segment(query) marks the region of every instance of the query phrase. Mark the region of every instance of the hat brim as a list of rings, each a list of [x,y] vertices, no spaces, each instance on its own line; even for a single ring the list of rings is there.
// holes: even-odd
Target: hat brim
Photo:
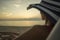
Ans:
[[[44,5],[36,4],[32,4],[26,9],[34,8],[38,9],[40,11],[44,12],[47,17],[54,23],[56,23],[58,21],[59,17],[60,16],[58,16],[48,9],[44,7],[42,6]]]

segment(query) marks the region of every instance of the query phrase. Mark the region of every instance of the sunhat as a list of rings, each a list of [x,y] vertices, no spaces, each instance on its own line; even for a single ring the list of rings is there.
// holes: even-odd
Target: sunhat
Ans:
[[[44,13],[47,17],[48,18],[53,22],[51,23],[56,23],[60,17],[60,1],[58,0],[42,0],[40,3],[36,4],[30,4],[28,8],[27,6],[27,9],[34,8],[38,9],[40,11],[44,12]]]

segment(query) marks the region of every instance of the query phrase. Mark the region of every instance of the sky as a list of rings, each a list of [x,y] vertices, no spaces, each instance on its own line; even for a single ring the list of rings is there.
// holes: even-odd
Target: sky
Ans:
[[[11,19],[16,18],[41,18],[40,11],[36,10],[38,9],[33,8],[29,10],[27,10],[27,8],[29,5],[30,4],[40,3],[40,0],[0,0],[0,19],[6,19],[10,18],[8,19],[13,18]]]
[[[36,20],[38,21],[1,21],[2,18],[2,20],[5,19],[17,19],[15,18],[22,19],[20,18],[25,19],[26,18],[28,19],[31,18],[29,19],[34,18],[34,20],[35,20],[36,17],[36,19],[39,18],[37,19],[41,18],[40,10],[39,12],[37,9],[33,8],[29,10],[27,10],[27,8],[30,4],[34,4],[39,3],[42,1],[40,0],[0,0],[0,26],[26,26],[37,25],[38,23],[38,25],[46,23],[44,21],[40,21]]]

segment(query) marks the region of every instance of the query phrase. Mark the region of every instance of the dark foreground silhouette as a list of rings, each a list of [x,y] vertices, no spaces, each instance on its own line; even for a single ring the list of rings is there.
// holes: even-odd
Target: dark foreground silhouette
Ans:
[[[46,25],[43,26],[39,25],[35,25],[34,27],[27,32],[22,35],[16,39],[14,40],[45,40],[49,34],[53,27],[49,26],[44,26]]]

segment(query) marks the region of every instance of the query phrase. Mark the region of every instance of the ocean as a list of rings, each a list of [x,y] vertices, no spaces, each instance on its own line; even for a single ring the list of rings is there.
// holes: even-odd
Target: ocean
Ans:
[[[27,26],[39,25],[44,25],[45,23],[46,22],[41,20],[39,21],[0,21],[0,26],[20,26],[20,27],[24,26],[27,27],[25,26],[29,27]]]
[[[31,29],[34,25],[44,25],[45,23],[45,21],[41,21],[43,20],[39,21],[0,21],[0,32],[16,32],[20,33],[20,35],[24,34],[26,32]]]

